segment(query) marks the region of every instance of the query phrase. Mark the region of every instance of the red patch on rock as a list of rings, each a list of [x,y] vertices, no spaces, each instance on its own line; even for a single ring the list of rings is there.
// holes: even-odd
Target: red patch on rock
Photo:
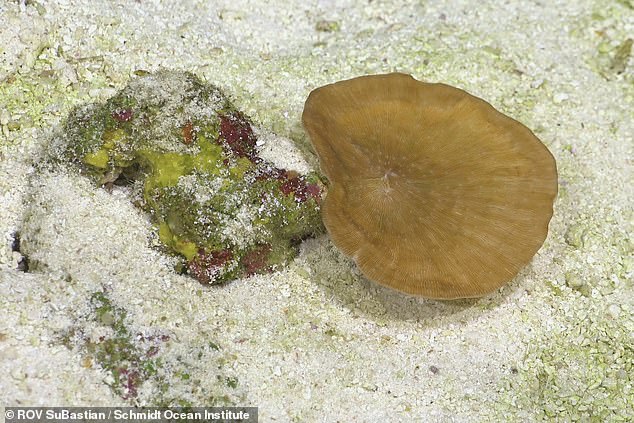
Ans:
[[[188,121],[182,128],[182,132],[183,140],[184,144],[189,145],[190,145],[195,138],[196,134],[195,128],[194,127],[191,121]]]
[[[317,201],[319,202],[321,199],[321,195],[322,193],[320,187],[316,184],[312,183],[308,183],[306,189],[307,193]]]
[[[302,176],[295,176],[284,181],[280,187],[280,191],[285,195],[293,194],[297,202],[305,202],[310,196],[316,200],[319,200],[321,196],[321,189],[315,184],[308,184]]]
[[[271,244],[264,244],[253,250],[248,253],[242,258],[241,263],[244,267],[247,275],[250,276],[254,274],[269,270],[268,265],[268,257],[271,251]]]
[[[277,180],[282,181],[286,180],[288,174],[286,170],[274,167],[269,166],[265,166],[258,169],[256,175],[256,181],[259,181],[267,179],[273,179]]]
[[[129,108],[125,108],[127,109],[123,109],[115,110],[112,114],[113,119],[114,119],[119,122],[126,122],[130,121],[133,117],[133,110]]]
[[[233,154],[239,157],[245,157],[255,163],[260,161],[257,156],[256,145],[256,138],[249,122],[244,115],[238,112],[234,112],[226,115],[219,115],[221,121],[220,128],[220,137],[225,140],[227,145]]]
[[[122,399],[127,399],[136,398],[138,395],[138,387],[143,381],[139,372],[136,370],[125,368],[118,368],[119,378],[124,390],[122,394]]]
[[[208,253],[201,249],[196,257],[193,258],[188,264],[189,273],[199,281],[204,284],[212,284],[216,279],[225,265],[233,258],[233,254],[228,250],[215,251]]]
[[[297,176],[293,178],[287,179],[282,183],[280,187],[280,191],[285,195],[289,195],[293,192],[297,198],[298,191],[299,192],[302,190],[301,181]]]
[[[316,184],[306,182],[305,178],[294,171],[289,171],[274,167],[267,166],[265,168],[258,170],[255,176],[256,181],[268,179],[273,179],[281,182],[279,190],[286,196],[293,194],[295,198],[298,202],[303,202],[311,197],[317,201],[321,201],[321,188]]]

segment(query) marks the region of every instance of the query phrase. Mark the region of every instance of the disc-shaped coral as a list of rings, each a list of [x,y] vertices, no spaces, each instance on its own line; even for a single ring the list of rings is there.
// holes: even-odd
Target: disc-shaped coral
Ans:
[[[556,165],[553,156],[528,128],[494,109],[490,104],[459,89],[447,85],[419,82],[407,74],[394,73],[385,75],[365,76],[335,83],[313,90],[306,102],[302,120],[319,157],[322,170],[331,183],[322,207],[322,218],[335,245],[354,259],[362,272],[370,279],[398,290],[431,298],[449,299],[481,296],[494,290],[510,280],[534,255],[546,237],[557,187]]]

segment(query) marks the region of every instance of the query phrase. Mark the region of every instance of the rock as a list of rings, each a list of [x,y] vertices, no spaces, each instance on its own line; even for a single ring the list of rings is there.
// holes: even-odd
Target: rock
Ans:
[[[203,283],[215,284],[234,278],[272,269],[294,257],[299,240],[323,231],[319,211],[323,185],[316,173],[303,174],[279,168],[258,156],[258,139],[249,119],[235,107],[217,87],[204,83],[191,73],[164,70],[153,74],[143,72],[119,92],[104,103],[79,107],[70,114],[61,133],[51,145],[51,161],[62,166],[71,165],[96,183],[110,189],[115,185],[124,185],[136,192],[136,203],[149,214],[161,240],[168,250],[183,257],[182,268]]]

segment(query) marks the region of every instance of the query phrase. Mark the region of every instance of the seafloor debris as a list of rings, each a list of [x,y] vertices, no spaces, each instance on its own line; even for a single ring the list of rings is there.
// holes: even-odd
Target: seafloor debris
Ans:
[[[76,108],[67,119],[57,143],[53,143],[54,156],[58,162],[71,163],[101,186],[126,185],[136,189],[138,196],[137,204],[149,213],[158,230],[160,240],[173,252],[180,254],[189,273],[203,283],[219,283],[232,278],[269,270],[295,256],[297,242],[322,230],[319,208],[323,185],[316,174],[302,175],[276,167],[260,158],[256,146],[257,138],[248,119],[234,107],[218,88],[204,83],[191,73],[162,70],[154,74],[144,73],[104,103]]]

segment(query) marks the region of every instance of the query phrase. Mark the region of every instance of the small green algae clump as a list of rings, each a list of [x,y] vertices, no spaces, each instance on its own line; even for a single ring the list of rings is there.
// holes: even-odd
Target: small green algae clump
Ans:
[[[90,299],[90,311],[86,316],[87,326],[76,326],[60,334],[62,341],[70,350],[79,345],[82,354],[81,365],[86,368],[97,366],[104,370],[107,375],[106,382],[115,394],[133,404],[144,402],[152,406],[169,407],[190,407],[200,402],[214,406],[230,406],[244,402],[238,379],[224,368],[229,358],[214,341],[205,340],[200,344],[188,345],[187,349],[193,358],[188,358],[188,354],[179,354],[175,356],[169,352],[175,345],[169,333],[149,329],[134,331],[129,325],[126,311],[115,305],[110,299],[107,291],[93,293]],[[200,378],[200,373],[192,359],[212,365],[216,370],[215,379],[218,383],[205,386]],[[178,386],[173,380],[180,380],[190,382],[185,386]]]
[[[111,374],[112,378],[111,387],[115,393],[125,399],[136,398],[139,387],[147,380],[156,375],[160,361],[156,357],[161,345],[169,341],[169,336],[165,335],[142,336],[138,334],[139,344],[144,344],[144,349],[132,343],[133,336],[128,330],[125,324],[125,312],[113,306],[107,296],[101,292],[93,293],[91,300],[95,308],[96,320],[103,326],[112,328],[113,332],[111,336],[103,336],[94,342],[88,341],[86,345],[88,353],[99,365]]]
[[[138,205],[148,212],[157,228],[160,240],[170,251],[183,257],[185,266],[189,273],[203,283],[216,284],[233,278],[270,270],[294,257],[298,241],[322,231],[319,208],[323,185],[316,174],[300,175],[295,172],[278,168],[259,157],[256,145],[257,138],[247,117],[237,110],[217,87],[204,83],[191,73],[162,70],[154,74],[143,72],[118,93],[103,104],[94,104],[75,109],[66,121],[56,157],[73,164],[84,174],[101,186],[126,185],[138,189]]]

